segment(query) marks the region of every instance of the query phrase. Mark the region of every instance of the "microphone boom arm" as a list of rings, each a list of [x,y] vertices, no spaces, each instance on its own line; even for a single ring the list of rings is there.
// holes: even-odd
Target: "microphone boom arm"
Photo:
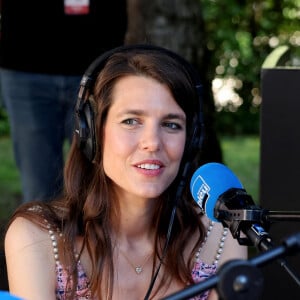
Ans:
[[[198,295],[207,290],[216,287],[219,295],[224,296],[221,298],[225,300],[234,299],[242,300],[249,299],[256,299],[259,297],[253,297],[253,293],[261,297],[262,289],[261,273],[257,272],[259,267],[263,266],[275,260],[281,259],[285,257],[297,254],[300,250],[300,232],[286,238],[282,243],[282,245],[274,247],[258,255],[247,261],[237,260],[229,261],[222,266],[220,268],[216,274],[201,282],[190,286],[178,292],[172,294],[162,299],[163,300],[177,300],[188,299],[194,296]]]
[[[268,222],[281,221],[300,221],[300,211],[266,211],[266,212],[263,216],[264,220]]]

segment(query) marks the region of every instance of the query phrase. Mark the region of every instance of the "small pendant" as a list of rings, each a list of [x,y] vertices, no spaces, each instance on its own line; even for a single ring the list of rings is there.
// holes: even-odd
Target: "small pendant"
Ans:
[[[140,274],[142,271],[143,270],[141,266],[137,266],[136,268],[135,266],[135,270],[137,274]]]

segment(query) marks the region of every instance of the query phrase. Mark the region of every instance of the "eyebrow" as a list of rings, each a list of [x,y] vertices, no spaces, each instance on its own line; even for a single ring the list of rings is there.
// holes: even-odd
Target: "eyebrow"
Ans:
[[[166,117],[168,119],[179,119],[183,121],[186,121],[185,115],[184,117],[182,114],[175,114],[169,113],[171,114],[167,114]]]
[[[168,113],[162,118],[169,119],[178,119],[184,121],[186,121],[186,119],[184,115],[182,114]],[[144,115],[145,115],[145,110],[134,109],[130,109],[123,112],[121,113],[124,114],[130,114],[139,116]]]

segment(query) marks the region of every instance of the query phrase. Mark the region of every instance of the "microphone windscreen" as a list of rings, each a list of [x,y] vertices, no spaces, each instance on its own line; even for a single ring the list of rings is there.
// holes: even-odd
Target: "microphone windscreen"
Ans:
[[[242,189],[243,187],[241,183],[234,173],[226,166],[220,163],[212,162],[203,165],[195,171],[192,177],[190,184],[190,190],[193,198],[204,212],[208,218],[216,222],[220,222],[214,217],[214,209],[219,198],[223,193],[232,188]]]

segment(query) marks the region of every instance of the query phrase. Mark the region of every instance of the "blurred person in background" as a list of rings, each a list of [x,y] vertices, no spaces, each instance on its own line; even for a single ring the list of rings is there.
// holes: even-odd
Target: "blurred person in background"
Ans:
[[[110,0],[106,1],[86,0],[62,0],[50,1],[30,0],[26,1],[10,0],[0,0],[1,18],[0,67],[1,97],[8,114],[15,159],[20,173],[23,198],[23,203],[32,200],[48,200],[60,194],[63,186],[63,173],[64,156],[63,147],[66,140],[71,141],[73,129],[73,115],[80,79],[86,68],[99,54],[124,43],[127,26],[127,17],[126,0]]]

